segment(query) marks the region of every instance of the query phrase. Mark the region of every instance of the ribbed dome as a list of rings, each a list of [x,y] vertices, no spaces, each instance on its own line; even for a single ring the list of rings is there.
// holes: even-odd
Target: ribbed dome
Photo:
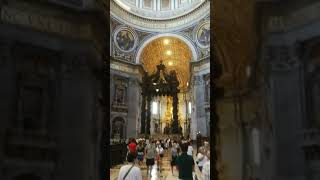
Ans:
[[[166,19],[170,19],[178,17],[186,14],[190,12],[196,8],[204,2],[206,0],[114,0],[117,4],[127,11],[138,16],[149,19],[157,19],[161,20]]]

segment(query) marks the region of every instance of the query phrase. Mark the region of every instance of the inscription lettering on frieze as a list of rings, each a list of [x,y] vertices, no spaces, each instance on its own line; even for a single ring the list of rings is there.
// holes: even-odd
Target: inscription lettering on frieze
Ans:
[[[84,38],[88,38],[90,34],[89,27],[90,26],[80,25],[75,25],[63,20],[47,16],[43,16],[38,14],[33,14],[29,12],[25,12],[20,10],[7,7],[3,7],[1,13],[1,21],[12,24],[21,25],[31,27],[37,29],[41,31],[56,33],[67,35],[73,37]]]

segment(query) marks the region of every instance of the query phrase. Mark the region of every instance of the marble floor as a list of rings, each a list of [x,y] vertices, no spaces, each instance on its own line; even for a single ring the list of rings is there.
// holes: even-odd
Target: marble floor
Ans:
[[[148,175],[147,173],[147,168],[144,160],[143,164],[139,165],[142,174],[143,180],[178,180],[178,173],[174,166],[173,170],[173,174],[171,171],[171,167],[170,163],[171,159],[171,155],[170,152],[167,152],[170,150],[166,150],[164,157],[162,159],[162,167],[160,172],[158,169],[157,162],[152,168],[151,172],[150,174],[150,169]],[[117,180],[117,178],[120,168],[123,165],[119,165],[110,169],[110,180]]]

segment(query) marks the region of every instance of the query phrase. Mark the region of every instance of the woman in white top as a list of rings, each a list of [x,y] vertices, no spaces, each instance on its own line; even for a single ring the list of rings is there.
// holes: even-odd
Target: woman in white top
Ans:
[[[196,161],[201,172],[202,172],[203,165],[208,161],[208,159],[206,155],[204,147],[200,147],[199,150],[199,154],[198,152]]]
[[[142,180],[142,177],[140,168],[135,166],[134,159],[135,161],[135,157],[132,153],[128,153],[127,158],[128,164],[121,167],[119,172],[118,179],[119,180]]]
[[[204,180],[210,180],[210,150],[208,150],[206,154],[208,159],[209,160],[205,162],[203,166],[202,175]]]

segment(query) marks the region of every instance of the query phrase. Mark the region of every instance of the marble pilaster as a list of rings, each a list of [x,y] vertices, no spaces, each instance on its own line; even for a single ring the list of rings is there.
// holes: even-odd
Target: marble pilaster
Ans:
[[[127,129],[127,137],[136,137],[137,133],[137,129],[136,128],[140,114],[139,98],[141,93],[140,92],[140,88],[138,83],[138,79],[137,79],[131,78],[133,79],[129,79],[128,94],[128,102]]]
[[[198,76],[194,76],[193,82],[193,99],[194,97],[192,104],[193,104],[193,108],[191,124],[192,133],[191,137],[195,138],[196,137],[196,133],[200,132],[203,136],[207,136],[207,129],[206,124],[207,126],[206,119],[206,115],[204,106],[205,100],[205,85],[203,80],[201,76],[197,75]]]
[[[269,47],[266,61],[270,62],[269,78],[271,98],[271,117],[274,129],[275,136],[273,138],[274,146],[273,148],[275,157],[274,168],[274,175],[273,179],[286,180],[292,179],[297,180],[301,180],[305,179],[305,174],[304,169],[305,165],[303,152],[300,146],[302,139],[300,132],[302,132],[303,122],[302,106],[303,102],[301,94],[302,90],[301,83],[301,68],[299,58],[296,53],[297,50],[295,45],[276,45]]]
[[[91,123],[96,119],[92,119],[95,106],[95,97],[94,93],[95,79],[93,75],[86,64],[79,63],[80,59],[68,55],[63,58],[65,62],[70,62],[66,64],[68,71],[62,71],[61,77],[62,75],[59,101],[58,123],[57,136],[58,144],[59,158],[57,162],[57,168],[55,174],[55,179],[87,179],[90,175],[91,172],[82,164],[90,164],[92,160],[90,156],[92,149],[92,140],[91,136],[93,128]],[[75,166],[74,162],[78,162]],[[68,172],[64,170],[68,168]],[[73,59],[71,63],[69,60]]]

